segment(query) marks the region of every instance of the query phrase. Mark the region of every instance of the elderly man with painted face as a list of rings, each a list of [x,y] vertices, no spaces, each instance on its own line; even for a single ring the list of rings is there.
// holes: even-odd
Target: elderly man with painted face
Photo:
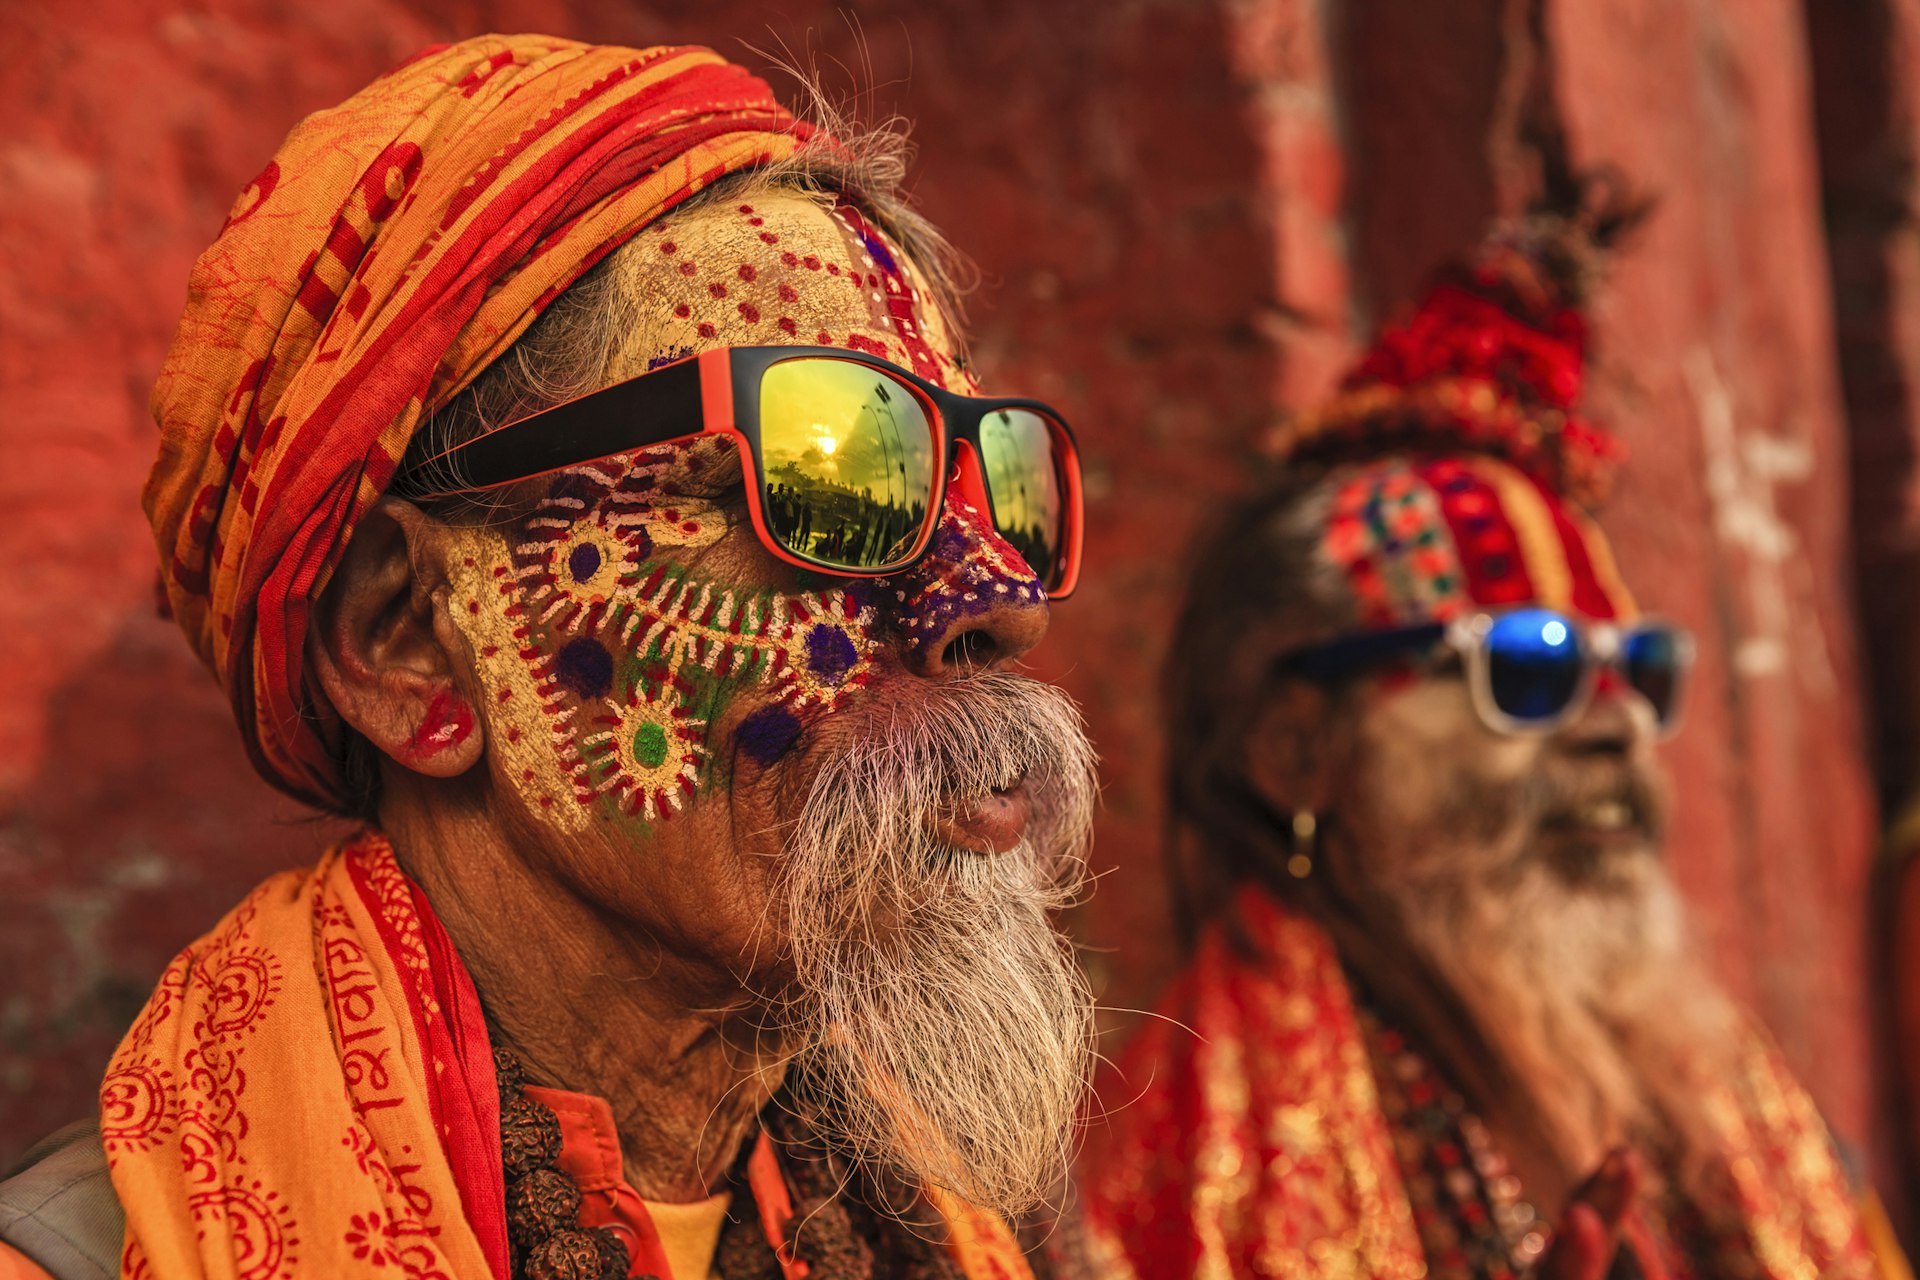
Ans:
[[[1195,848],[1180,881],[1199,935],[1192,962],[1111,1083],[1089,1165],[1091,1215],[1114,1275],[1342,1277],[1867,1276],[1874,1267],[1821,1120],[1761,1033],[1722,996],[1681,940],[1679,905],[1662,861],[1663,782],[1653,747],[1677,716],[1691,648],[1684,632],[1638,611],[1587,508],[1600,496],[1616,446],[1573,412],[1585,359],[1581,300],[1616,216],[1538,217],[1502,229],[1383,336],[1327,407],[1281,432],[1282,474],[1230,514],[1201,557],[1173,655],[1172,806]]]
[[[96,1274],[100,1242],[123,1276],[1020,1277],[1029,1270],[1005,1223],[1052,1190],[1083,1082],[1089,1019],[1082,983],[1047,914],[1076,876],[1092,800],[1091,753],[1066,698],[1007,669],[1046,631],[1048,600],[1072,589],[1079,536],[1077,469],[1067,431],[1044,405],[978,398],[953,327],[939,241],[894,195],[898,152],[797,124],[758,81],[701,49],[601,49],[553,39],[488,37],[430,51],[292,134],[194,270],[189,304],[154,398],[164,443],[147,492],[170,608],[229,690],[253,759],[278,787],[369,825],[313,868],[274,876],[170,965],[104,1078],[99,1127],[41,1163],[80,1174],[7,1234],[55,1275]]]

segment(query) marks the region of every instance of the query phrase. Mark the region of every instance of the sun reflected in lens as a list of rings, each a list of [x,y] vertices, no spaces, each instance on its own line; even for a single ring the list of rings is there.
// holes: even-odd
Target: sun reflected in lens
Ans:
[[[761,461],[768,523],[781,545],[818,563],[853,568],[878,568],[899,563],[912,553],[925,527],[936,474],[935,437],[927,413],[908,388],[866,365],[828,358],[800,358],[778,362],[762,375],[760,394]]]

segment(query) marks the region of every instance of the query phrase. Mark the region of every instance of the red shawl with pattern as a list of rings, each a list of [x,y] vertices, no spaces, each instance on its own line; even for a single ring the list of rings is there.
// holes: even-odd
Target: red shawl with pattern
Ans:
[[[1234,945],[1221,924],[1204,933],[1193,962],[1120,1062],[1119,1084],[1102,1099],[1114,1112],[1086,1182],[1087,1214],[1107,1275],[1155,1280],[1164,1277],[1422,1277],[1428,1265],[1351,991],[1332,943],[1321,929],[1250,887],[1235,902],[1239,925],[1254,954]],[[1700,1106],[1722,1137],[1723,1157],[1710,1176],[1715,1203],[1697,1205],[1722,1255],[1700,1270],[1774,1280],[1875,1275],[1855,1208],[1820,1117],[1762,1035],[1753,1030],[1741,1045],[1741,1071]]]

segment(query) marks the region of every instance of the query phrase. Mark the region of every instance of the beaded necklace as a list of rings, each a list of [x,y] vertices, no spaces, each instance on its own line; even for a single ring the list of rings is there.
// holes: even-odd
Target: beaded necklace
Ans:
[[[578,1221],[583,1196],[574,1182],[558,1166],[562,1129],[552,1109],[524,1095],[525,1078],[513,1053],[496,1047],[493,1052],[500,1098],[500,1120],[511,1275],[514,1280],[621,1280],[628,1275],[629,1259],[624,1243],[608,1228],[583,1228]]]
[[[1400,1033],[1385,1027],[1375,1013],[1363,1007],[1360,1015],[1385,1113],[1393,1135],[1399,1164],[1428,1263],[1428,1275],[1436,1280],[1515,1280],[1543,1254],[1550,1240],[1549,1229],[1523,1194],[1522,1184],[1493,1142],[1483,1121],[1468,1110],[1464,1099]]]

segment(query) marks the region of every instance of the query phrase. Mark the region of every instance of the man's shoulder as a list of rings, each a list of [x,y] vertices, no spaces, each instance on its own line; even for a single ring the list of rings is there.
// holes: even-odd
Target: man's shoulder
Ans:
[[[0,1183],[0,1243],[26,1256],[58,1280],[108,1280],[117,1275],[124,1230],[124,1214],[111,1184],[97,1117],[65,1127],[35,1145]]]

